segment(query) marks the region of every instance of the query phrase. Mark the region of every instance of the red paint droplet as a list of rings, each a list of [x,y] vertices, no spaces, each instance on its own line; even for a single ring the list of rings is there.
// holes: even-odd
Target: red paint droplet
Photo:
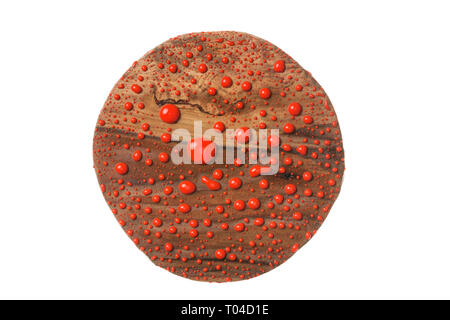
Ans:
[[[201,180],[210,190],[215,191],[220,190],[221,188],[221,184],[216,181],[212,180],[205,176],[203,176],[202,175]]]
[[[302,177],[304,181],[308,181],[312,180],[313,177],[311,173],[307,171],[305,171],[302,176]]]
[[[302,213],[298,212],[294,212],[292,217],[293,217],[294,220],[302,220],[303,216]]]
[[[256,165],[252,167],[249,171],[249,173],[251,177],[256,177],[260,175],[261,173],[261,167],[258,165]]]
[[[241,86],[242,90],[245,91],[250,91],[252,88],[252,84],[248,81],[244,81]]]
[[[280,61],[276,61],[274,65],[274,71],[278,73],[281,73],[285,71],[285,62],[282,60],[278,60]]]
[[[242,180],[240,178],[236,177],[229,180],[229,187],[233,189],[238,189],[240,188],[242,184]]]
[[[178,187],[180,191],[184,194],[191,194],[195,192],[196,191],[196,187],[195,184],[189,181],[181,181]]]
[[[217,90],[215,88],[211,87],[208,89],[208,94],[212,96],[216,95]]]
[[[289,123],[288,123],[284,125],[283,130],[285,133],[290,134],[294,132],[295,130],[295,128],[293,124]]]
[[[127,174],[129,169],[128,170],[128,165],[124,163],[120,162],[122,163],[117,163],[115,167],[115,171],[119,174],[123,175]]]
[[[199,72],[203,73],[207,72],[208,69],[206,65],[204,64],[200,64],[198,68]]]
[[[136,93],[140,93],[142,92],[142,88],[138,85],[137,84],[133,84],[131,87],[131,90]]]
[[[224,88],[228,88],[232,86],[233,82],[231,78],[227,76],[226,76],[222,79],[221,84]]]
[[[220,260],[221,260],[225,259],[226,255],[226,254],[225,250],[221,249],[217,249],[219,250],[216,250],[215,255],[216,258]]]
[[[250,131],[248,127],[243,127],[238,129],[237,129],[235,133],[235,138],[238,143],[248,143],[250,139]]]
[[[268,137],[268,145],[272,147],[275,147],[280,145],[280,139],[279,137],[275,135],[272,135]]]
[[[260,207],[260,203],[259,199],[255,198],[250,198],[248,202],[249,209],[250,208],[255,210],[258,209]]]
[[[221,132],[225,131],[225,125],[224,123],[219,121],[220,122],[216,122],[213,127],[215,129]]]
[[[303,118],[303,122],[306,124],[311,124],[313,122],[313,118],[310,116],[304,116]]]
[[[261,98],[266,99],[270,98],[271,97],[271,93],[270,89],[266,88],[262,88],[261,90],[260,88],[259,94]]]
[[[213,173],[213,178],[217,180],[221,180],[223,176],[223,174],[222,170],[218,169],[216,169]]]
[[[256,218],[254,221],[254,225],[259,226],[260,226],[264,225],[265,221],[264,218]]]
[[[142,158],[142,152],[139,150],[138,150],[134,152],[132,157],[134,161],[140,161]]]
[[[178,107],[172,104],[166,104],[161,108],[160,112],[160,116],[161,120],[167,123],[175,123],[179,120],[180,116],[180,112]]]
[[[285,187],[285,190],[286,194],[291,195],[295,193],[296,193],[297,189],[295,185],[291,184],[287,184]]]
[[[296,149],[299,154],[303,155],[303,156],[307,154],[308,148],[306,146],[302,145],[300,146]]]
[[[294,116],[296,116],[300,114],[302,110],[301,104],[294,102],[293,103],[289,104],[288,109],[289,113]]]
[[[166,243],[164,246],[165,250],[169,252],[171,252],[173,249],[173,245],[170,243]]]
[[[245,209],[245,202],[241,200],[238,200],[234,202],[233,206],[236,210],[241,211]]]
[[[176,71],[178,70],[177,65],[173,64],[172,64],[169,66],[169,71],[172,73],[178,72]]]
[[[160,153],[158,157],[161,162],[165,163],[169,161],[169,155],[167,153],[163,152],[161,153]]]
[[[212,141],[201,138],[195,138],[190,141],[187,148],[190,153],[190,157],[192,161],[196,164],[203,164],[210,163],[214,159],[215,155],[216,146]]]
[[[129,111],[133,109],[133,104],[129,102],[127,102],[126,104],[125,102],[124,108]]]
[[[239,223],[234,226],[234,230],[238,232],[242,232],[245,228],[245,225],[243,223]]]
[[[183,203],[178,206],[178,210],[183,213],[188,213],[192,210],[191,209],[190,205]]]

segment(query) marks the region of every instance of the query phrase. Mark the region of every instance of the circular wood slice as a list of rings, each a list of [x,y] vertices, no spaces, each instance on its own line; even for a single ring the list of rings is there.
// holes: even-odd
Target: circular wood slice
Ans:
[[[246,33],[232,32],[208,32],[188,34],[170,39],[149,52],[131,66],[111,90],[98,119],[93,143],[94,165],[103,194],[115,217],[135,245],[157,265],[175,274],[195,280],[221,282],[249,279],[269,271],[283,263],[314,236],[328,214],[340,191],[344,170],[344,154],[341,134],[336,115],[328,96],[310,74],[288,55],[271,43]],[[248,152],[249,145],[241,135],[252,131],[254,135],[260,137],[256,151],[265,150],[263,142],[269,142],[267,157],[275,168],[280,167],[273,174],[262,175],[270,164],[252,163],[258,155]],[[185,147],[179,155],[193,156],[187,148],[203,151],[209,144],[215,152],[208,159],[194,158],[198,163],[175,164],[172,160],[174,147]],[[193,141],[195,120],[201,122],[203,132],[215,128],[216,132],[231,130],[231,139],[205,138]],[[245,158],[231,163],[201,163],[210,160],[227,160],[220,150],[245,151]],[[185,129],[189,135],[179,135],[177,129]]]

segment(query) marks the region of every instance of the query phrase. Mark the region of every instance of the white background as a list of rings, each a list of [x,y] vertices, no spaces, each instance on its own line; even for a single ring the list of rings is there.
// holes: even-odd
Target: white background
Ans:
[[[168,299],[172,298],[261,299],[366,298],[450,298],[450,278],[449,141],[450,5],[445,1],[203,1],[128,1],[1,1],[0,8],[0,102],[1,107],[0,206],[0,298],[119,298]],[[330,96],[337,112],[343,133],[347,169],[341,194],[328,218],[316,236],[292,258],[273,271],[251,280],[225,284],[201,283],[181,278],[155,266],[128,239],[110,212],[100,192],[92,165],[92,140],[97,117],[109,91],[125,70],[146,52],[170,37],[189,32],[220,30],[245,31],[269,40],[287,52],[314,75]]]

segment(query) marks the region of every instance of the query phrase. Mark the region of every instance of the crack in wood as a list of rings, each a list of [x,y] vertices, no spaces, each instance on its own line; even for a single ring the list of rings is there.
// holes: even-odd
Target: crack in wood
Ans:
[[[183,99],[175,100],[170,98],[166,99],[160,100],[156,97],[156,94],[154,90],[153,93],[153,97],[155,101],[156,105],[160,107],[166,104],[172,104],[176,105],[179,104],[188,105],[196,108],[201,112],[206,114],[220,117],[224,115],[226,114],[217,114],[211,113],[207,111],[199,104],[190,103],[189,101]]]

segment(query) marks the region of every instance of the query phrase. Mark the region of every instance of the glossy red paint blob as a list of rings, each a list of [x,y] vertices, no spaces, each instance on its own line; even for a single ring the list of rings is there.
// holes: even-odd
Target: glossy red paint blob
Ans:
[[[244,210],[246,206],[244,201],[242,200],[236,200],[233,205],[234,209],[238,210],[239,211],[240,211]]]
[[[233,189],[239,189],[242,185],[242,181],[240,178],[236,177],[233,177],[235,178],[230,179],[228,185],[229,183],[229,187]]]
[[[173,245],[170,243],[166,243],[164,246],[165,250],[169,252],[171,252],[173,249]]]
[[[293,124],[289,123],[288,123],[284,125],[283,130],[285,133],[290,134],[294,132],[295,130],[295,128]]]
[[[235,131],[235,138],[238,143],[248,143],[250,139],[250,131],[248,127],[241,127]]]
[[[138,94],[142,92],[142,87],[138,86],[140,85],[134,84],[131,87],[131,89],[133,92]]]
[[[254,221],[254,225],[256,226],[260,226],[264,225],[265,221],[264,218],[256,218]]]
[[[163,133],[161,136],[161,141],[165,143],[169,143],[171,140],[171,134],[167,133]]]
[[[232,79],[230,77],[226,76],[224,77],[223,78],[221,82],[222,87],[227,88],[231,87],[233,83]]]
[[[216,95],[217,91],[215,88],[211,87],[208,89],[208,93],[211,97],[212,96]]]
[[[142,158],[142,152],[139,150],[138,150],[134,152],[133,155],[133,160],[136,161],[140,161]]]
[[[123,175],[127,174],[129,169],[128,170],[128,165],[125,163],[117,163],[115,167],[115,171],[119,174]]]
[[[245,91],[250,91],[252,88],[252,84],[248,81],[244,81],[241,85],[242,90]]]
[[[304,116],[303,118],[303,122],[306,124],[311,124],[313,122],[313,118],[310,116]]]
[[[198,68],[199,72],[203,73],[207,72],[208,68],[206,65],[207,64],[202,64],[204,63],[200,64]]]
[[[297,189],[295,185],[293,184],[287,184],[284,189],[285,189],[286,194],[291,195],[295,193],[296,193]]]
[[[178,107],[172,104],[166,104],[161,108],[160,112],[160,116],[161,120],[165,122],[170,124],[175,123],[179,120],[180,116],[180,111]]]
[[[248,207],[255,210],[260,208],[260,203],[259,199],[255,198],[250,198],[248,202]]]
[[[172,63],[169,67],[169,71],[173,73],[177,72],[178,68],[177,69],[177,65],[173,64]]]
[[[302,108],[300,104],[296,102],[292,102],[294,103],[289,104],[288,109],[289,113],[294,116],[301,114],[302,110]]]
[[[189,204],[183,203],[178,206],[178,210],[183,213],[187,213],[191,211],[191,208]]]
[[[226,128],[224,123],[219,121],[215,123],[213,127],[215,129],[221,132],[224,132]]]
[[[209,163],[214,160],[215,156],[216,148],[215,144],[212,141],[201,138],[190,139],[192,140],[188,144],[187,149],[188,149],[191,161],[196,164],[204,164]]]
[[[302,213],[298,212],[294,212],[292,216],[293,219],[296,220],[302,220],[303,216]]]
[[[216,181],[212,180],[205,176],[202,176],[201,179],[202,183],[203,183],[207,186],[209,190],[216,191],[221,189],[221,184]]]
[[[264,179],[262,179],[261,181],[260,179],[259,186],[262,189],[267,189],[269,187],[269,183],[268,180]]]
[[[279,60],[277,61],[276,61],[273,68],[275,72],[280,73],[284,72],[285,70],[285,62],[283,60]]]
[[[270,135],[268,138],[268,145],[272,147],[275,147],[280,145],[280,138],[278,136],[274,135]]]
[[[133,104],[130,102],[126,102],[124,106],[124,107],[127,111],[131,111],[133,108]]]
[[[261,166],[257,165],[254,165],[254,166],[250,168],[249,173],[251,177],[256,177],[260,176],[261,172]]]
[[[226,254],[225,250],[221,249],[217,249],[219,250],[216,250],[215,255],[216,259],[222,260],[225,259],[226,255]]]
[[[259,94],[261,98],[266,99],[270,98],[271,96],[271,90],[267,88],[262,88],[261,90],[260,88]]]
[[[179,189],[182,193],[187,195],[190,194],[194,193],[196,191],[196,187],[194,183],[185,180],[185,181],[180,182],[178,186]]]
[[[215,170],[214,170],[213,174],[213,178],[217,180],[221,180],[223,176],[223,171],[221,169],[217,169]]]
[[[158,157],[160,161],[164,163],[168,162],[170,158],[168,154],[164,152],[161,152]]]
[[[296,149],[298,153],[304,156],[307,154],[308,150],[308,148],[306,146],[302,145],[300,146]]]
[[[306,181],[311,181],[313,177],[311,173],[309,171],[305,171],[302,176],[303,180]]]

